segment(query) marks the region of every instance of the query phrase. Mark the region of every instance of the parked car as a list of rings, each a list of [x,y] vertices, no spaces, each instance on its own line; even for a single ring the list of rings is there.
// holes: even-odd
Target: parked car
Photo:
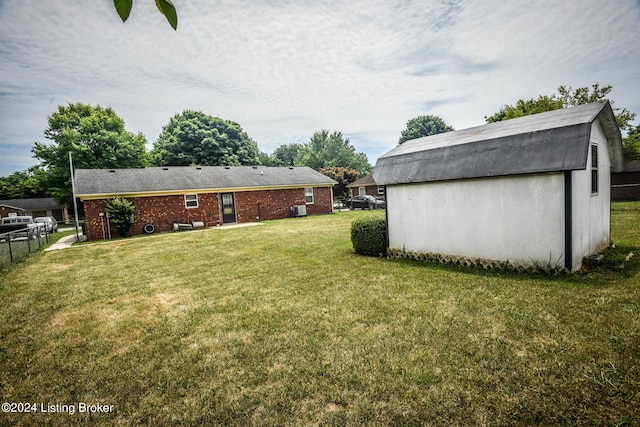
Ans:
[[[36,217],[33,222],[44,224],[47,233],[54,233],[57,231],[58,227],[57,220],[53,217],[48,216],[50,217]]]
[[[30,239],[34,239],[40,236],[41,231],[44,227],[44,224],[35,223],[31,216],[14,216],[12,217],[5,217],[0,220],[0,234],[1,234],[23,230],[25,231],[16,234],[22,235]]]
[[[386,204],[385,200],[379,199],[371,195],[357,195],[347,200],[347,205],[352,210],[357,208],[366,209],[386,209]]]

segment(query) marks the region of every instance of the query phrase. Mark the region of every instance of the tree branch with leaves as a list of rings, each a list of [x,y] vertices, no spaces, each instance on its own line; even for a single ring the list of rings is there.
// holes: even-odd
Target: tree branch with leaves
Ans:
[[[177,30],[178,20],[176,9],[170,0],[155,0],[157,9],[165,16],[171,27],[175,30]],[[133,4],[133,0],[114,0],[114,7],[124,23],[128,18],[132,9]]]

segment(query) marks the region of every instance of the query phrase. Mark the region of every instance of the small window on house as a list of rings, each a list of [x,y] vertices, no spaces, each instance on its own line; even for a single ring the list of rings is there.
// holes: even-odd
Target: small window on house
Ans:
[[[308,204],[312,204],[314,203],[314,199],[313,188],[305,188],[305,203]]]
[[[359,190],[358,194],[361,195],[365,195],[366,193],[366,188],[364,187],[358,187],[358,192]]]
[[[380,185],[376,188],[378,188],[378,195],[383,195],[385,194],[384,187],[383,185]]]
[[[185,195],[185,207],[188,208],[197,208],[198,206],[198,198],[197,194],[194,194],[190,195]]]
[[[597,145],[591,145],[592,156],[591,169],[591,194],[598,194],[598,149]]]

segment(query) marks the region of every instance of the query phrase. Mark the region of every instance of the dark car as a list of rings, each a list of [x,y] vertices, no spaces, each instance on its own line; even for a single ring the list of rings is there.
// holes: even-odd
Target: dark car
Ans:
[[[358,195],[346,200],[348,201],[346,203],[351,210],[358,208],[365,209],[386,209],[386,202],[371,195]]]

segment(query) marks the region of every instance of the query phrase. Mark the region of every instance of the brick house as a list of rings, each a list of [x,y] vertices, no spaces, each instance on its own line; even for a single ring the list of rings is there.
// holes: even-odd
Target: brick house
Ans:
[[[357,180],[347,186],[350,190],[352,197],[358,195],[371,195],[380,198],[385,198],[385,190],[383,186],[377,184],[374,179],[373,174],[370,174]]]
[[[69,223],[69,218],[68,211],[66,206],[57,202],[52,198],[30,198],[28,199],[16,199],[0,200],[0,217],[4,217],[16,215],[21,216],[31,216],[33,217],[52,216],[59,222]]]
[[[239,223],[291,217],[298,215],[310,215],[332,213],[333,200],[332,186],[337,182],[308,167],[217,166],[188,167],[187,166],[128,169],[102,169],[98,170],[80,169],[75,171],[76,196],[84,205],[87,240],[98,240],[117,236],[117,231],[107,223],[106,207],[115,196],[126,198],[135,204],[137,219],[131,230],[132,235],[154,232],[165,232],[173,230],[176,223],[192,224],[197,223],[210,227],[233,223]]]

